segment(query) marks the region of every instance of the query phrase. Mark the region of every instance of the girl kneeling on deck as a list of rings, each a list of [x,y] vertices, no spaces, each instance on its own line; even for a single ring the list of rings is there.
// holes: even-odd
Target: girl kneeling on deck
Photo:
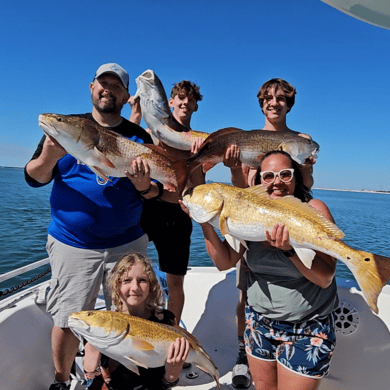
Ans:
[[[87,342],[85,346],[84,370],[88,390],[130,390],[135,389],[162,390],[170,388],[176,385],[189,351],[189,342],[183,338],[171,344],[166,361],[165,366],[147,369],[139,366],[139,376],[114,360],[103,355]],[[145,319],[170,325],[176,325],[176,320],[173,313],[164,309],[164,295],[152,266],[146,258],[139,254],[128,254],[118,261],[110,273],[109,282],[113,303],[119,311]]]
[[[337,288],[335,280],[336,259],[317,251],[311,269],[306,268],[298,257],[289,241],[289,233],[283,222],[273,226],[272,231],[266,232],[267,242],[246,242],[248,250],[241,244],[238,253],[226,241],[222,241],[210,223],[201,224],[208,253],[219,270],[225,270],[231,268],[241,259],[245,252],[248,265],[245,344],[250,370],[257,390],[317,390],[320,384],[320,379],[328,373],[330,361],[335,345],[335,334],[333,312],[338,306]],[[333,222],[333,217],[325,204],[321,200],[312,199],[309,191],[304,187],[300,168],[286,152],[274,151],[266,154],[261,161],[256,177],[256,184],[263,184],[271,198],[277,198],[293,195],[317,209],[328,219]]]

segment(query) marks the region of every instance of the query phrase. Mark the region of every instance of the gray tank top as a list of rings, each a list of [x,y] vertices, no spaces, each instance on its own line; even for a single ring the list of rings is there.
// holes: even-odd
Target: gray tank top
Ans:
[[[258,242],[248,242],[247,261],[250,271],[247,276],[247,286],[248,304],[258,312],[268,318],[283,321],[304,321],[328,314],[337,308],[338,304],[337,287],[335,277],[330,286],[324,289],[311,282],[300,273],[289,258],[285,256],[281,250],[267,248]]]

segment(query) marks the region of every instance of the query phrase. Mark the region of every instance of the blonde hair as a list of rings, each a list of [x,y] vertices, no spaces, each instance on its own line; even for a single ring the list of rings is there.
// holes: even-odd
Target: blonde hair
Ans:
[[[139,263],[149,278],[150,288],[149,294],[146,301],[147,306],[154,311],[163,308],[165,304],[165,297],[153,268],[149,260],[139,253],[133,253],[126,255],[119,259],[111,271],[108,280],[108,285],[111,292],[111,296],[114,304],[119,311],[123,311],[123,303],[119,295],[122,278],[134,264]]]

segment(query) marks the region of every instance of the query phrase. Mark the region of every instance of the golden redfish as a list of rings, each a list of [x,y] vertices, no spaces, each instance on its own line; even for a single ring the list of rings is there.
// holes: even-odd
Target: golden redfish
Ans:
[[[188,171],[191,172],[201,164],[205,172],[218,163],[222,162],[228,147],[232,145],[238,145],[240,152],[240,161],[245,164],[252,167],[258,166],[262,156],[270,151],[277,150],[282,150],[288,153],[298,164],[303,164],[308,158],[312,156],[316,159],[319,149],[319,145],[315,141],[303,137],[292,131],[282,132],[262,130],[254,130],[246,131],[236,128],[230,127],[213,132],[204,142],[198,152],[187,160]]]
[[[238,239],[245,245],[245,241],[266,241],[266,230],[271,231],[275,223],[284,222],[289,232],[290,242],[301,261],[310,269],[316,251],[322,252],[342,261],[351,270],[365,297],[372,310],[378,314],[377,299],[383,287],[390,280],[390,258],[351,248],[341,240],[345,235],[338,227],[327,219],[316,209],[292,196],[287,196],[275,199],[269,197],[265,189],[261,185],[243,189],[220,183],[212,183],[203,185],[187,190],[183,197],[183,203],[188,208],[193,219],[199,223],[209,222],[214,226],[219,228],[223,236],[229,239],[232,236]]]
[[[183,337],[187,339],[190,345],[190,350],[186,361],[192,363],[212,376],[220,389],[218,371],[211,359],[201,346],[194,336],[176,327],[153,322],[123,313],[108,311],[83,311],[69,315],[68,325],[72,331],[79,339],[83,338],[102,353],[119,362],[132,371],[139,374],[138,367],[150,368],[164,366],[170,344]]]

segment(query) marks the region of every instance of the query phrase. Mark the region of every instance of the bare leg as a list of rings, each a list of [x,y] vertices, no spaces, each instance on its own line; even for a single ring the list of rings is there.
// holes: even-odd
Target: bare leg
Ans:
[[[236,318],[237,332],[238,336],[244,337],[245,327],[246,327],[245,322],[245,308],[246,300],[247,296],[246,291],[239,290],[239,300],[236,307]]]
[[[321,382],[321,379],[311,378],[300,375],[289,370],[280,364],[279,363],[277,368],[278,386],[278,390],[317,390]]]
[[[54,325],[52,332],[52,347],[53,359],[55,370],[55,380],[59,382],[66,382],[70,377],[70,372],[73,362],[78,350],[79,341],[69,328],[61,328]]]
[[[278,388],[277,365],[277,361],[266,361],[258,359],[248,355],[248,359],[250,371],[255,384],[256,390],[280,390]],[[294,389],[291,386],[290,390]]]
[[[167,308],[174,313],[178,324],[180,323],[181,316],[184,304],[185,297],[184,296],[184,275],[173,275],[167,273],[167,286],[169,291],[169,295]]]

